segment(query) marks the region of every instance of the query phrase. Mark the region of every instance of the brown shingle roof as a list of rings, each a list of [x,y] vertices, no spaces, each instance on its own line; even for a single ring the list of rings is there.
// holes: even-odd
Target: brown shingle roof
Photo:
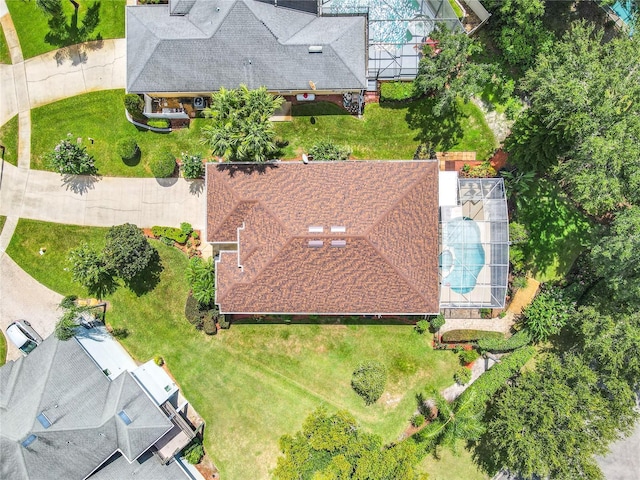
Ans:
[[[208,202],[207,241],[219,243],[239,242],[239,252],[222,252],[217,267],[216,301],[224,313],[327,313],[414,314],[438,312],[438,164],[434,161],[351,162],[283,163],[262,165],[212,164],[207,165],[207,196]],[[323,226],[323,232],[309,233],[310,226]],[[310,248],[309,241],[322,241],[322,247]],[[344,227],[344,232],[331,232],[331,226]],[[344,240],[344,247],[331,245],[336,240]]]

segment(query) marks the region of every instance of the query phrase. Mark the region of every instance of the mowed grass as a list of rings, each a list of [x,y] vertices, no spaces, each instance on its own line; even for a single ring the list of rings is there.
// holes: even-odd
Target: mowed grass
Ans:
[[[565,276],[580,253],[591,244],[597,229],[588,218],[577,209],[560,189],[549,181],[543,179],[521,200],[521,206],[517,213],[517,221],[525,225],[529,233],[529,239],[523,249],[525,257],[530,262],[535,278],[542,282],[558,280]]]
[[[1,233],[6,221],[6,218],[8,217],[0,215],[0,233]]]
[[[453,454],[449,449],[439,449],[437,457],[430,454],[426,456],[418,466],[418,472],[428,473],[428,480],[488,480],[489,476],[482,472],[473,461],[470,451],[466,449],[463,441],[459,441],[457,454]]]
[[[18,160],[18,138],[19,128],[18,115],[14,115],[10,120],[0,127],[0,144],[4,145],[5,148],[4,153],[4,160],[12,165],[17,166]]]
[[[15,0],[6,0],[13,21],[19,38],[24,58],[30,58],[62,47],[79,43],[85,40],[77,35],[72,28],[59,40],[46,39],[50,31],[48,24],[49,17],[38,8],[35,1]],[[80,27],[87,11],[94,3],[99,3],[99,21],[95,30],[91,32],[90,37],[103,39],[120,38],[125,37],[125,10],[126,0],[76,0],[79,5],[77,26]],[[67,25],[71,26],[74,9],[72,3],[66,0],[62,0],[61,3],[67,19]]]
[[[199,143],[201,118],[191,122],[191,128],[178,130],[167,134],[163,134],[140,129],[128,122],[125,116],[123,103],[124,91],[119,89],[83,94],[40,107],[31,111],[32,121],[32,136],[31,145],[32,151],[31,168],[43,170],[51,170],[46,158],[58,142],[70,133],[73,142],[82,137],[82,143],[90,154],[94,156],[99,174],[109,176],[144,177],[152,177],[149,162],[163,147],[168,147],[177,158],[183,152],[198,153],[203,155],[208,152],[207,148]],[[132,162],[125,163],[117,153],[116,145],[119,140],[126,137],[134,137],[141,150],[141,157]],[[94,138],[94,144],[90,143],[89,138]]]
[[[8,46],[4,32],[0,25],[0,63],[5,64],[10,64],[12,63]]]
[[[277,441],[281,435],[299,430],[305,417],[318,406],[325,405],[331,410],[344,409],[351,411],[366,429],[382,435],[385,442],[395,441],[408,425],[408,420],[416,408],[415,393],[429,386],[441,389],[452,383],[452,374],[458,364],[457,357],[450,352],[434,351],[430,345],[430,337],[417,335],[412,326],[370,325],[329,325],[237,324],[210,337],[194,329],[184,318],[184,303],[188,290],[183,276],[188,259],[176,249],[154,242],[162,260],[163,269],[157,288],[140,297],[123,287],[107,298],[110,303],[106,321],[117,327],[126,328],[130,335],[121,341],[137,360],[145,361],[156,355],[163,356],[186,396],[206,421],[205,447],[225,479],[268,478],[279,454]],[[73,282],[67,261],[67,251],[84,240],[99,249],[102,245],[105,229],[52,224],[21,219],[7,253],[26,271],[47,286],[65,295],[71,294],[86,295],[84,289]],[[388,366],[389,378],[385,393],[377,404],[367,408],[350,387],[351,372],[360,362],[376,358]],[[47,247],[45,256],[37,255],[41,246]]]
[[[359,159],[412,159],[420,142],[432,141],[438,151],[476,151],[478,159],[483,160],[489,157],[496,146],[495,138],[486,123],[482,112],[473,104],[459,101],[455,110],[445,118],[435,118],[431,115],[432,99],[425,98],[408,103],[398,104],[386,103],[380,104],[372,103],[366,105],[363,119],[349,115],[341,108],[334,104],[323,102],[292,106],[293,122],[279,122],[274,125],[280,139],[290,143],[281,150],[283,158],[298,158],[321,140],[329,140],[336,144],[347,145],[353,150],[353,157]]]

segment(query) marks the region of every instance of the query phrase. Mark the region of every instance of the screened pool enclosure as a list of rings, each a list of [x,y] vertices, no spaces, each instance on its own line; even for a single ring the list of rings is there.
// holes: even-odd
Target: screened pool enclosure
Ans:
[[[439,256],[440,278],[440,308],[504,308],[508,279],[509,257],[509,231],[507,207],[503,179],[495,178],[469,179],[460,177],[457,181],[457,199],[440,204],[440,232],[441,236]],[[440,189],[455,188],[451,181],[447,184],[441,181]]]

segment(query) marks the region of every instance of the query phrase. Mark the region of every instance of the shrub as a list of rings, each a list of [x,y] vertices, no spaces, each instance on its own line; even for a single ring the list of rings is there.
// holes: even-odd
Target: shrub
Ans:
[[[188,321],[192,324],[198,327],[202,324],[203,313],[200,308],[199,303],[195,297],[190,293],[187,298],[185,306],[185,316]]]
[[[512,269],[511,269],[513,273],[521,273],[525,271],[526,267],[526,263],[524,253],[520,247],[516,245],[512,245],[509,250],[509,259]]]
[[[193,295],[198,301],[201,306],[208,307],[213,305],[215,297],[215,267],[212,257],[206,260],[196,257],[190,259],[186,273],[186,277],[189,284],[192,289]]]
[[[454,379],[458,384],[463,385],[467,384],[471,380],[472,374],[471,370],[465,367],[460,367],[455,371],[454,375]]]
[[[481,308],[480,310],[481,318],[485,319],[489,319],[491,318],[492,310],[489,308]]]
[[[205,167],[203,163],[200,155],[182,154],[182,168],[183,176],[188,179],[195,179],[203,177],[205,172]]]
[[[188,234],[185,234],[182,229],[170,227],[155,226],[151,229],[154,236],[160,238],[162,237],[170,239],[173,241],[183,244],[187,241]]]
[[[140,96],[136,94],[126,94],[124,97],[124,105],[129,114],[135,119],[139,119],[143,117],[144,102]]]
[[[58,173],[65,175],[93,175],[97,173],[94,159],[86,150],[86,148],[67,139],[63,139],[54,147],[54,151],[50,153],[47,157],[50,164]]]
[[[209,335],[213,335],[217,334],[216,317],[215,311],[210,310],[204,315],[202,327],[205,334]]]
[[[129,282],[149,268],[157,255],[156,250],[151,246],[146,238],[138,227],[132,224],[126,223],[126,224],[114,226],[109,229],[106,235],[106,242],[103,252],[103,256],[106,263],[106,268],[112,270],[121,278],[127,282]]]
[[[494,167],[492,167],[489,161],[486,161],[481,164],[470,168],[466,171],[463,170],[464,176],[472,178],[487,178],[496,176],[496,171]]]
[[[184,451],[184,456],[187,461],[191,464],[198,464],[201,460],[204,455],[204,449],[202,443],[200,439],[196,437],[191,444],[186,447]]]
[[[154,357],[154,363],[159,366],[165,365],[164,364],[164,360],[162,356],[158,355],[157,355],[155,356]]]
[[[522,289],[526,288],[528,284],[528,279],[524,276],[518,276],[513,279],[512,283],[512,287],[516,290]]]
[[[420,334],[423,334],[428,330],[429,326],[429,322],[426,320],[421,320],[416,323],[415,328],[416,332]]]
[[[499,332],[490,331],[472,330],[452,330],[446,332],[442,334],[442,342],[463,342],[476,341],[483,338],[503,338],[503,334]]]
[[[416,96],[416,91],[413,82],[407,82],[396,81],[392,82],[382,82],[380,88],[380,101],[400,101],[409,100]]]
[[[524,225],[516,222],[510,222],[509,225],[509,239],[512,244],[518,244],[527,242],[529,238],[529,233]]]
[[[423,143],[418,146],[414,155],[414,160],[430,160],[436,158],[436,151],[432,143],[428,142],[429,143]]]
[[[525,330],[521,330],[507,339],[489,338],[479,339],[477,343],[479,348],[484,351],[499,352],[508,352],[522,347],[528,344],[532,341],[530,334]]]
[[[446,321],[443,315],[441,314],[440,314],[432,318],[430,322],[432,331],[434,332],[438,331],[441,327],[445,325]]]
[[[471,401],[471,409],[476,412],[484,411],[487,402],[494,397],[497,391],[506,386],[507,381],[519,372],[526,362],[534,356],[535,352],[535,348],[530,346],[519,349],[508,355],[501,358],[500,362],[494,365],[487,371],[477,378],[475,382],[464,391],[456,401],[462,404]]]
[[[365,401],[366,405],[370,405],[374,403],[379,399],[383,392],[386,384],[387,375],[386,368],[379,361],[371,361],[360,364],[353,373],[351,383],[352,387]]]
[[[562,292],[559,288],[552,288],[540,292],[534,299],[531,304],[524,309],[522,315],[522,322],[535,341],[545,341],[549,336],[558,334],[567,322],[574,309],[573,304],[565,298]]]
[[[170,124],[169,120],[165,119],[151,119],[147,121],[147,125],[150,127],[159,128],[169,128]]]
[[[186,222],[182,222],[180,225],[180,229],[183,234],[188,237],[193,231],[192,225],[190,223]]]
[[[459,359],[462,364],[465,365],[469,364],[476,360],[479,356],[479,354],[476,350],[472,349],[473,350],[465,350],[459,354]]]
[[[230,327],[230,322],[226,317],[224,314],[219,314],[218,317],[218,322],[219,324],[221,329],[229,329]]]
[[[175,170],[176,164],[175,158],[171,151],[164,147],[153,159],[150,166],[152,172],[156,178],[166,178],[172,176]]]
[[[120,157],[124,160],[131,160],[135,158],[139,153],[139,148],[137,144],[135,139],[131,137],[127,137],[119,140],[117,144],[117,152]]]
[[[420,414],[416,414],[411,417],[411,418],[410,422],[412,426],[417,428],[424,424],[425,420],[425,419],[424,415]]]
[[[330,141],[326,140],[318,143],[311,147],[308,152],[314,161],[322,161],[347,160],[352,150],[346,146],[340,146],[336,145]]]

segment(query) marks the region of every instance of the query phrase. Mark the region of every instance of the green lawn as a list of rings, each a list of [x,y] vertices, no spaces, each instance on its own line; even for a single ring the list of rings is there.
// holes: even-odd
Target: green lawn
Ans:
[[[0,25],[0,63],[5,64],[12,64],[9,50],[4,32]]]
[[[415,393],[429,385],[440,389],[450,384],[453,372],[458,365],[457,357],[450,352],[431,350],[428,336],[418,336],[411,326],[237,324],[211,338],[197,331],[184,319],[183,308],[188,289],[183,276],[188,261],[181,252],[154,241],[163,265],[160,282],[154,290],[139,297],[123,287],[106,299],[111,303],[106,321],[117,327],[127,328],[129,336],[121,341],[137,360],[144,361],[158,354],[163,356],[186,396],[206,421],[205,446],[226,479],[266,478],[275,465],[280,435],[299,430],[305,417],[317,406],[326,405],[331,409],[349,409],[364,427],[383,436],[385,443],[397,439],[415,408]],[[52,224],[20,219],[7,253],[26,271],[47,286],[63,294],[85,294],[82,288],[73,282],[66,259],[68,249],[84,241],[101,248],[105,229]],[[389,381],[385,394],[376,405],[369,407],[350,389],[351,372],[361,360],[375,358],[385,363],[389,371]],[[47,252],[43,257],[38,254],[40,246],[46,246]]]
[[[345,113],[343,109],[333,104],[323,102],[293,106],[292,113],[294,118],[292,122],[279,122],[275,124],[278,136],[290,144],[283,149],[283,158],[298,158],[318,141],[328,139],[337,144],[349,145],[352,149],[354,157],[360,159],[412,159],[419,142],[431,141],[437,146],[437,150],[450,151],[477,151],[477,159],[484,160],[495,150],[496,144],[493,134],[485,122],[482,112],[472,103],[465,104],[459,100],[457,112],[443,119],[436,119],[430,115],[432,99],[421,99],[407,104],[366,104],[363,120]]]
[[[126,120],[123,103],[124,90],[110,90],[90,93],[70,98],[40,107],[31,111],[32,125],[32,149],[31,168],[49,170],[45,156],[52,151],[56,144],[70,132],[73,139],[81,138],[89,153],[95,157],[99,174],[109,176],[152,177],[148,161],[163,147],[169,147],[177,157],[183,152],[206,154],[208,149],[199,144],[199,125],[205,120],[195,119],[192,123],[191,128],[178,130],[167,134],[156,133],[139,129]],[[116,151],[115,146],[118,140],[130,136],[135,138],[141,150],[141,158],[129,164],[124,163]],[[88,138],[94,138],[94,144],[89,143]]]
[[[526,258],[530,261],[536,279],[543,282],[557,280],[565,276],[582,250],[591,244],[595,228],[588,218],[576,209],[567,197],[551,182],[544,179],[522,199],[522,205],[517,214],[517,221],[525,225],[529,232],[529,240],[523,249]]]
[[[0,233],[1,233],[7,218],[6,216],[1,216],[0,214]]]
[[[418,472],[428,473],[428,480],[489,480],[488,476],[479,470],[473,460],[470,452],[464,448],[464,442],[460,441],[458,447],[458,451],[456,455],[447,449],[440,449],[438,459],[429,453],[418,466]]]
[[[0,128],[0,144],[4,145],[5,149],[4,156],[4,160],[12,165],[17,166],[18,162],[18,131],[19,127],[18,116],[17,114]]]
[[[86,0],[76,0],[80,4],[76,26],[80,27],[87,11],[94,5],[98,6],[98,19],[97,26],[89,36],[84,38],[78,35],[78,29],[73,27],[72,20],[74,9],[70,1],[62,0],[62,6],[67,18],[67,28],[59,35],[51,36],[48,24],[48,17],[37,8],[35,1],[15,0],[7,0],[7,4],[19,38],[24,58],[29,58],[66,46],[80,43],[88,39],[100,39],[121,38],[125,37],[125,20],[124,15],[126,0],[104,0],[100,1]]]

